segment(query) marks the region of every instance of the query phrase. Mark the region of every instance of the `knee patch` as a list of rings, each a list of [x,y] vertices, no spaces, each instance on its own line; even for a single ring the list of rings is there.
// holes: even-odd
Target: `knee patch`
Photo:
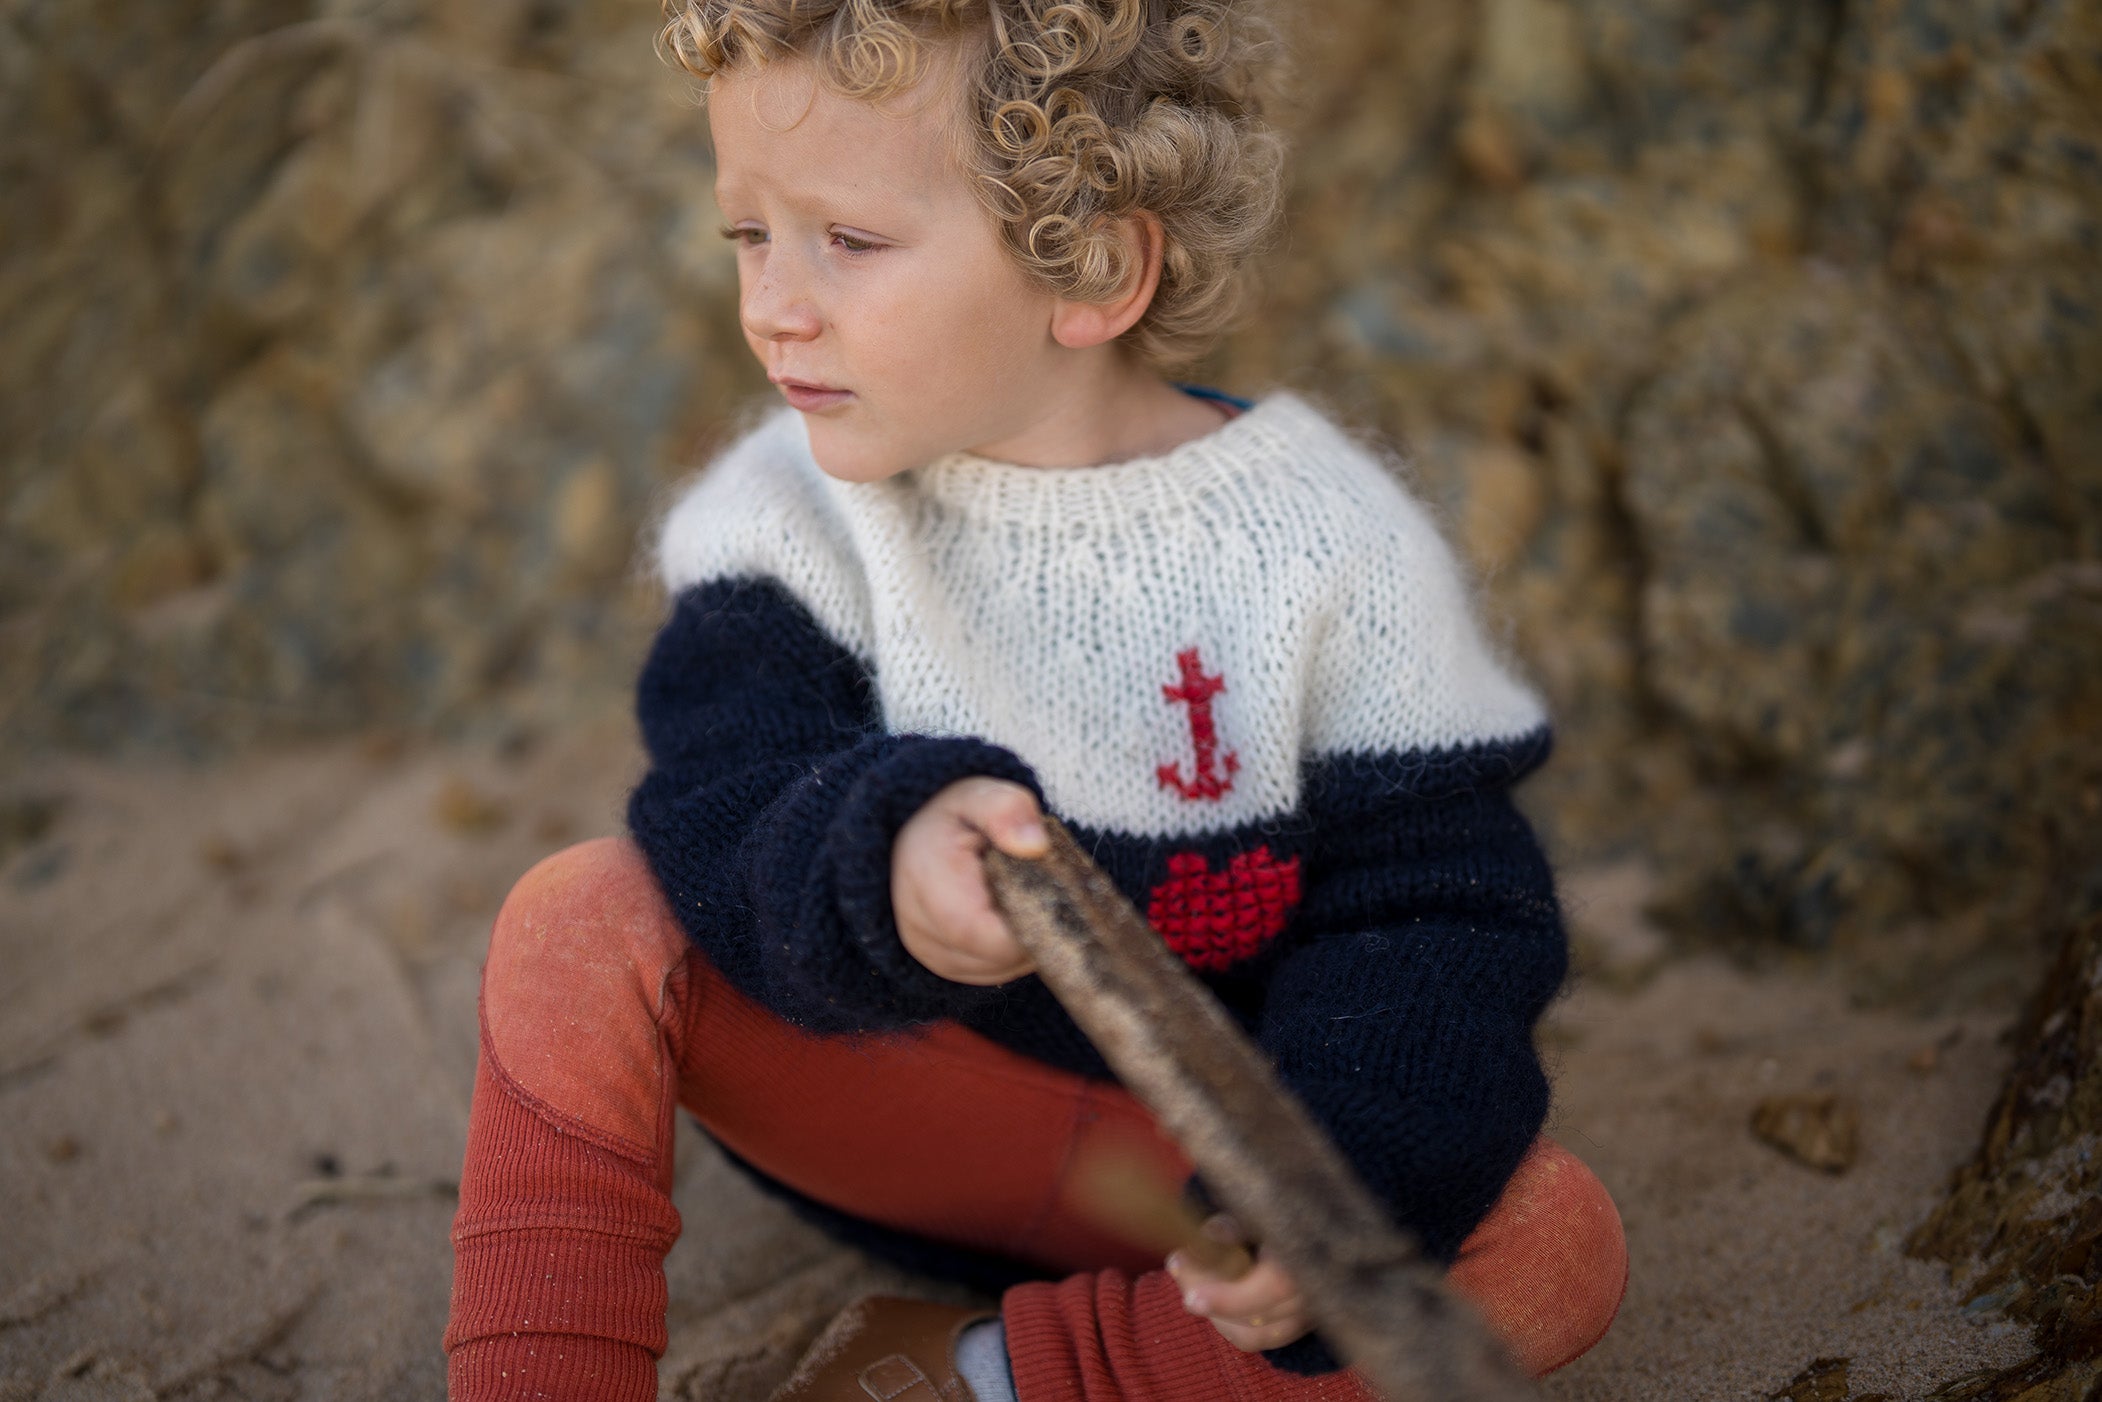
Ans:
[[[1627,1283],[1627,1249],[1620,1216],[1606,1188],[1583,1162],[1550,1138],[1537,1138],[1490,1215],[1464,1245],[1449,1278],[1456,1291],[1470,1298],[1529,1373],[1539,1376],[1572,1361],[1601,1339],[1618,1311]]]
[[[548,1109],[626,1144],[638,1155],[654,1155],[668,1113],[673,1056],[667,1045],[681,989],[688,942],[667,907],[643,856],[630,841],[608,838],[580,844],[543,860],[517,882],[496,919],[483,976],[482,1013],[485,1047],[504,1076]]]

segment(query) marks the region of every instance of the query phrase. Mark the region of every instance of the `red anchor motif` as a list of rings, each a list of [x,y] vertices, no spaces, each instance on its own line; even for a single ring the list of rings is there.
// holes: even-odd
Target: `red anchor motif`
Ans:
[[[1279,936],[1300,900],[1300,862],[1296,854],[1280,862],[1266,845],[1230,856],[1224,870],[1214,870],[1205,855],[1190,850],[1168,856],[1166,878],[1152,889],[1147,918],[1170,948],[1196,970],[1219,973],[1255,955]],[[1190,778],[1175,764],[1162,764],[1156,771],[1161,787],[1174,789],[1185,801],[1217,801],[1231,789],[1239,764],[1237,752],[1220,753],[1212,698],[1225,689],[1223,676],[1204,673],[1198,647],[1178,652],[1179,683],[1161,688],[1169,704],[1187,704],[1194,759]]]
[[[1180,684],[1162,686],[1163,693],[1170,704],[1187,703],[1194,755],[1194,777],[1185,780],[1177,763],[1159,765],[1156,775],[1162,788],[1172,788],[1188,801],[1217,801],[1232,789],[1239,762],[1237,752],[1229,751],[1222,757],[1218,755],[1218,739],[1211,698],[1226,687],[1222,675],[1207,675],[1202,671],[1199,648],[1193,647],[1176,654],[1181,676]]]

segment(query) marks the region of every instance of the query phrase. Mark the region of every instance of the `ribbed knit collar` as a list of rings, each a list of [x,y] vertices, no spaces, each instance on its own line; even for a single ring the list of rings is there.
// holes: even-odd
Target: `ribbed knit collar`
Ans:
[[[1307,450],[1310,428],[1326,428],[1319,416],[1295,395],[1277,391],[1210,432],[1163,453],[1088,467],[1035,467],[1000,461],[964,451],[953,452],[894,480],[968,518],[992,515],[1009,521],[1059,519],[1111,510],[1119,516],[1172,508],[1269,468],[1287,464]]]

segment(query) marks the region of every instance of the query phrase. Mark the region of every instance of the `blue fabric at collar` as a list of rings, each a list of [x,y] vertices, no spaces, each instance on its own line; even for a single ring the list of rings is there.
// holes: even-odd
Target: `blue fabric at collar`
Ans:
[[[1254,401],[1209,387],[1178,383],[1173,387],[1196,398],[1229,404],[1244,412],[1254,408]]]

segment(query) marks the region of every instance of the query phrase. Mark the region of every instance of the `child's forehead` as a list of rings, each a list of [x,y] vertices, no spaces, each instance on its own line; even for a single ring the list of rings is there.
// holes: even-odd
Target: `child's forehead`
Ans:
[[[956,170],[957,98],[945,74],[931,71],[909,89],[875,99],[846,96],[825,83],[812,63],[793,57],[719,74],[711,85],[707,111],[717,156],[718,189],[761,180],[768,184],[839,183],[865,188],[900,178],[918,184]]]

